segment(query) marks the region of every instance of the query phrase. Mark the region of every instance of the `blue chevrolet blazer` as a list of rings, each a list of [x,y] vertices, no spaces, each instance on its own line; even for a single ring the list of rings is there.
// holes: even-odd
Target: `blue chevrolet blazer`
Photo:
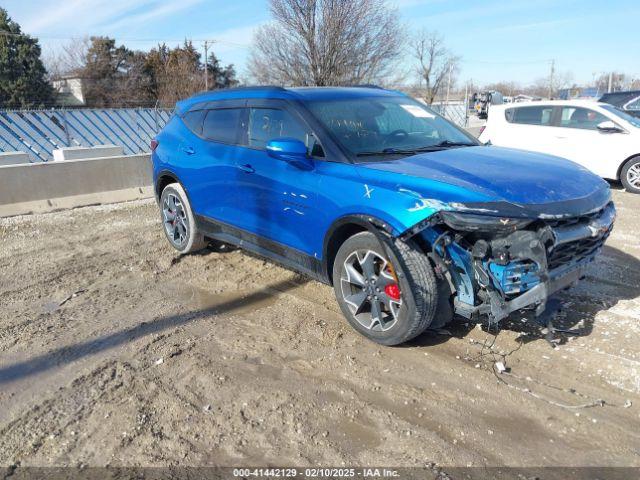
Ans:
[[[332,286],[344,316],[356,330],[373,341],[386,345],[402,344],[429,328],[441,328],[457,315],[495,325],[513,312],[528,308],[541,315],[551,295],[580,279],[611,231],[615,214],[608,183],[570,161],[546,155],[484,145],[421,103],[401,93],[372,87],[328,88],[249,87],[203,93],[177,103],[175,115],[152,142],[154,182],[165,234],[173,247],[185,255],[215,242],[237,245]]]

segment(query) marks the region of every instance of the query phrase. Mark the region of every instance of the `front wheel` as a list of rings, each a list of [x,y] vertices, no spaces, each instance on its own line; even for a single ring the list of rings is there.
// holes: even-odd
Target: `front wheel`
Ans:
[[[385,242],[386,249],[374,234],[367,232],[361,232],[347,239],[338,250],[333,268],[333,280],[335,295],[343,313],[353,328],[369,339],[384,345],[395,345],[403,343],[421,334],[433,322],[437,312],[438,298],[438,288],[435,275],[427,257],[413,242]]]
[[[640,193],[640,157],[634,157],[627,162],[623,167],[621,171],[621,181],[626,191],[633,193]]]

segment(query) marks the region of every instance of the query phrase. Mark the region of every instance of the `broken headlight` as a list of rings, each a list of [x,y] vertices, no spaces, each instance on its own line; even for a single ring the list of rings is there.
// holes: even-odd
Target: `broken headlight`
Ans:
[[[440,213],[441,217],[447,226],[457,231],[470,232],[495,233],[510,233],[523,228],[532,222],[532,220],[506,217],[500,217],[448,211]]]

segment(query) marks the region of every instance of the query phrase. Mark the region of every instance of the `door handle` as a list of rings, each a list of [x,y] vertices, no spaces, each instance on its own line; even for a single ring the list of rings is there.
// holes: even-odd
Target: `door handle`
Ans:
[[[182,149],[186,154],[191,155],[195,154],[195,150],[193,147],[189,146],[184,146]]]
[[[254,173],[255,171],[255,169],[249,164],[244,164],[239,166],[239,168],[243,171],[247,173]]]

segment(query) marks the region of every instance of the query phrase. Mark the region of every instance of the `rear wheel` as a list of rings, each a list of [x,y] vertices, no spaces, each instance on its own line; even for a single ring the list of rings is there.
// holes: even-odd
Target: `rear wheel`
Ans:
[[[623,185],[628,192],[635,193],[640,193],[640,156],[631,159],[624,165],[621,171],[621,181]]]
[[[190,205],[187,195],[182,186],[178,183],[173,183],[168,185],[163,189],[160,200],[161,218],[165,234],[171,245],[182,254],[186,254],[198,251],[204,249],[208,243],[204,237],[198,230]]]
[[[396,345],[407,341],[423,332],[435,319],[438,302],[438,289],[435,275],[426,255],[412,242],[407,243],[399,241],[387,243],[385,250],[376,236],[369,232],[361,232],[347,239],[338,251],[333,268],[333,280],[335,294],[342,311],[352,327],[367,338],[384,345]]]

